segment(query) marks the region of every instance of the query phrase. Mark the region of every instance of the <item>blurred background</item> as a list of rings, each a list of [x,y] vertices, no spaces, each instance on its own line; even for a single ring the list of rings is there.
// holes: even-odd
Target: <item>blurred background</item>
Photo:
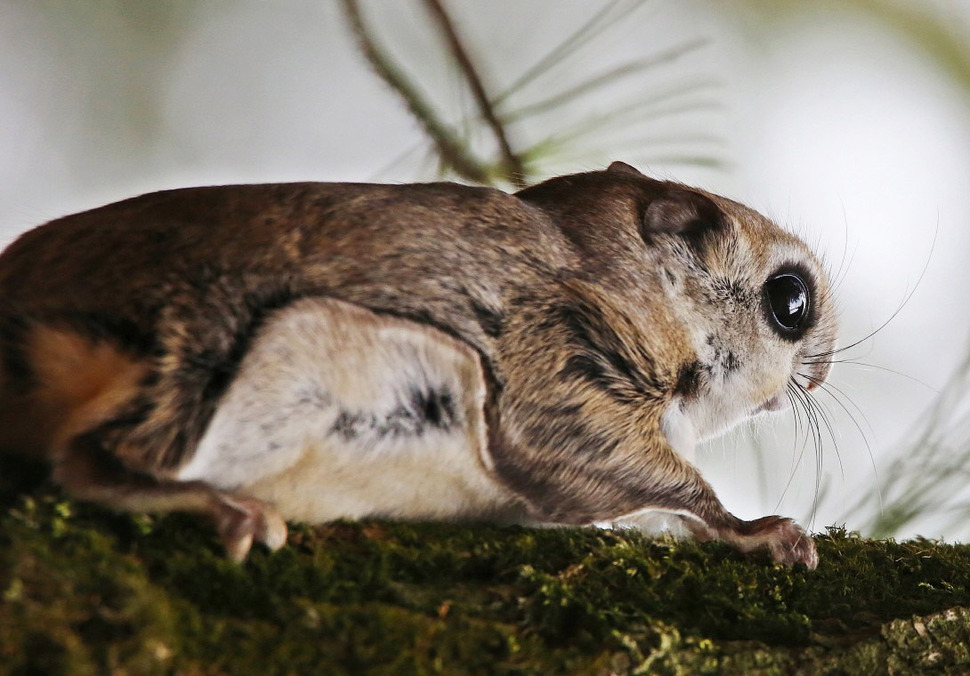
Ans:
[[[652,175],[679,180],[744,202],[800,234],[823,255],[837,283],[843,351],[826,390],[816,395],[822,411],[812,425],[805,411],[765,418],[704,446],[698,463],[729,509],[748,519],[775,511],[795,516],[817,531],[835,523],[866,534],[966,539],[970,534],[970,429],[967,288],[970,276],[970,3],[941,1],[819,0],[598,1],[522,0],[344,0],[0,0],[0,245],[45,220],[144,192],[198,184],[315,180],[411,182],[442,177],[514,188],[520,174],[528,184],[556,174],[601,168],[619,158]]]

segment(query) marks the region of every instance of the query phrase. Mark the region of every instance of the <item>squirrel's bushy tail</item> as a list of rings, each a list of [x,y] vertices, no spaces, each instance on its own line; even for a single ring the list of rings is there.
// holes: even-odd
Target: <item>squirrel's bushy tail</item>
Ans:
[[[0,363],[0,452],[18,452],[47,459],[73,437],[107,420],[137,393],[148,369],[146,362],[127,353],[109,340],[89,338],[69,328],[42,324],[32,324],[19,331],[15,345],[6,344]]]

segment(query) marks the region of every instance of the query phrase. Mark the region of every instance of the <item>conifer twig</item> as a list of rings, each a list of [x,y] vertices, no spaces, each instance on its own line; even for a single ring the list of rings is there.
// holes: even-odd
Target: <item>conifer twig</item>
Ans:
[[[357,0],[343,0],[343,7],[361,50],[379,77],[401,96],[409,110],[435,145],[443,162],[463,178],[479,183],[489,183],[490,173],[487,167],[477,160],[455,136],[445,123],[438,118],[430,104],[426,101],[417,88],[375,41],[365,25]]]
[[[522,159],[512,149],[505,127],[497,116],[481,79],[454,25],[440,0],[424,0],[426,7],[438,24],[449,48],[468,84],[482,117],[492,131],[500,149],[505,177],[513,184],[520,188],[526,186]]]

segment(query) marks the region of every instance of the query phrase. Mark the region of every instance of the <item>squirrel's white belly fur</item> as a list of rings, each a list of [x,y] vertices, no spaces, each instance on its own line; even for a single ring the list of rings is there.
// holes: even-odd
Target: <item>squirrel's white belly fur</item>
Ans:
[[[179,480],[196,480],[273,504],[285,519],[319,522],[342,518],[382,517],[415,519],[518,518],[522,509],[518,499],[495,479],[490,467],[483,410],[486,386],[477,354],[466,345],[435,329],[402,319],[382,317],[363,308],[332,299],[306,298],[274,314],[255,338],[193,457],[176,473]]]

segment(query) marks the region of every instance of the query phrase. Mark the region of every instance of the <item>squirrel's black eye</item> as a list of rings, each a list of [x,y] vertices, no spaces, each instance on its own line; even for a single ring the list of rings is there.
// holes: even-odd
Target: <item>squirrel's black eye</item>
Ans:
[[[789,334],[801,330],[808,315],[811,300],[807,285],[797,274],[787,272],[770,277],[765,283],[764,288],[765,299],[771,315],[778,328],[785,334]]]

